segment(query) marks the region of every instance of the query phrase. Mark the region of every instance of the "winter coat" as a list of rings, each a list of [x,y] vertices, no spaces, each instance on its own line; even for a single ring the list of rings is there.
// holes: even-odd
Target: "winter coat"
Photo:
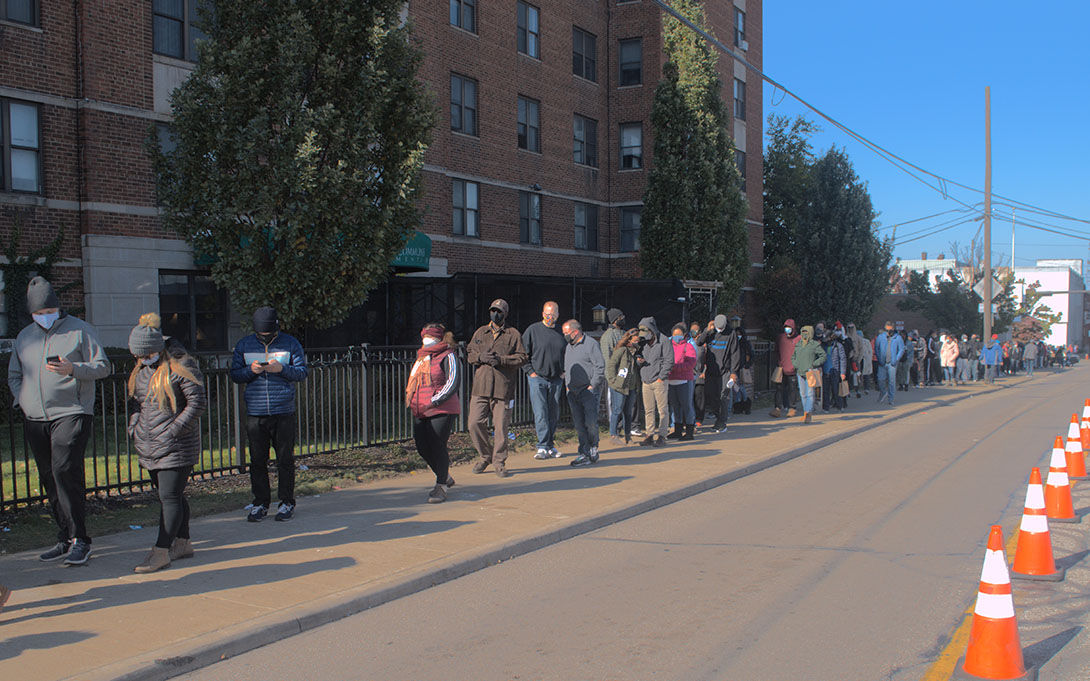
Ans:
[[[941,350],[941,366],[946,367],[955,367],[959,354],[958,342],[949,337],[943,344]]]
[[[875,340],[875,357],[880,367],[886,365],[887,345],[891,356],[891,360],[890,364],[896,365],[906,353],[904,341],[900,335],[895,333],[891,336],[886,333],[880,333]]]
[[[686,340],[676,344],[671,338],[670,344],[673,346],[674,365],[668,376],[668,380],[672,382],[677,381],[687,382],[693,380],[693,370],[696,364],[696,351],[693,345]]]
[[[643,362],[640,369],[641,379],[644,383],[650,384],[660,380],[667,380],[674,363],[674,355],[671,340],[659,332],[657,325],[653,317],[646,317],[641,319],[638,326],[641,330],[645,329],[655,337],[655,344],[645,343],[637,355],[638,359],[642,356]]]
[[[983,361],[986,366],[996,366],[1002,363],[1003,355],[1003,348],[997,343],[993,343],[989,346],[984,346],[981,353]]]
[[[796,374],[795,368],[791,361],[795,346],[799,339],[799,329],[793,319],[786,319],[783,325],[784,328],[789,327],[793,330],[790,335],[782,331],[776,336],[775,345],[777,356],[777,366],[782,369],[785,376],[792,376]]]
[[[599,341],[603,357],[607,359],[611,357],[614,350],[624,334],[623,330],[611,324],[603,333]]]
[[[628,347],[616,346],[612,354],[606,363],[606,381],[610,388],[625,395],[640,388],[641,381],[634,350]]]
[[[410,386],[414,378],[419,372],[419,379],[413,392],[408,398],[410,409],[415,418],[427,418],[440,415],[455,415],[460,413],[461,407],[458,392],[460,380],[459,362],[456,353],[449,347],[444,344],[443,348],[437,352],[429,352],[427,347],[419,355],[410,372]]]
[[[203,376],[194,358],[186,354],[174,357],[165,356],[165,352],[160,362],[152,366],[141,366],[136,374],[133,392],[129,400],[130,414],[128,433],[132,439],[141,466],[148,470],[162,470],[196,465],[200,461],[201,449],[200,417],[206,410],[207,402]],[[171,373],[170,380],[176,401],[176,410],[172,411],[168,401],[163,408],[149,392],[149,384],[162,362],[168,362]]]
[[[42,422],[73,415],[93,414],[96,393],[94,381],[108,376],[111,372],[111,366],[92,326],[80,319],[63,313],[47,331],[34,321],[18,334],[8,363],[8,384],[14,398],[14,406],[19,406],[28,420]],[[66,376],[47,370],[47,358],[59,355],[73,364],[73,374]]]
[[[252,416],[265,416],[295,413],[296,384],[306,379],[308,368],[302,346],[293,336],[279,332],[267,346],[254,333],[244,337],[235,345],[230,372],[231,379],[236,383],[245,384],[244,397],[248,414]],[[276,359],[284,367],[280,373],[264,372],[256,374],[250,369],[253,361],[264,362]]]
[[[917,337],[913,342],[916,360],[921,362],[927,359],[928,354],[927,349],[927,343],[925,339]]]
[[[843,343],[838,339],[834,338],[831,342],[821,344],[827,356],[823,364],[823,373],[827,374],[846,375],[848,371],[847,357],[845,352]]]
[[[1037,345],[1031,342],[1026,345],[1023,355],[1023,359],[1029,361],[1036,361],[1037,357]]]
[[[867,340],[861,331],[857,331],[857,336],[861,343],[860,347],[861,357],[860,370],[863,375],[869,375],[873,373],[874,348],[871,341]]]
[[[475,366],[471,395],[511,401],[514,397],[515,385],[519,369],[527,361],[528,357],[519,332],[513,328],[505,325],[498,329],[489,323],[476,330],[469,344],[467,355],[470,365]],[[484,359],[494,352],[498,360],[495,366],[488,364]]]
[[[726,378],[733,374],[738,375],[745,363],[746,358],[742,335],[735,330],[725,329],[721,332],[713,329],[702,332],[697,338],[697,345],[702,346],[706,345],[708,349],[705,365],[705,371],[708,376],[719,376]]]
[[[796,344],[791,358],[791,362],[797,373],[804,374],[812,369],[821,367],[826,359],[825,352],[820,343],[813,339],[813,326],[803,326],[800,331],[800,337]]]

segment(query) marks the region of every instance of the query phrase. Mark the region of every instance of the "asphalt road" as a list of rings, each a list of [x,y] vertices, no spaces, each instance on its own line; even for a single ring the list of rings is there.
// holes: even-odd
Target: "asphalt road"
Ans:
[[[1077,372],[1038,375],[1031,383],[906,418],[768,470],[616,525],[515,559],[182,677],[194,681],[253,679],[498,680],[710,679],[751,680],[920,680],[974,600],[989,524],[1017,525],[1030,467],[1045,462],[1054,436],[1066,433],[1066,421],[1086,396]]]

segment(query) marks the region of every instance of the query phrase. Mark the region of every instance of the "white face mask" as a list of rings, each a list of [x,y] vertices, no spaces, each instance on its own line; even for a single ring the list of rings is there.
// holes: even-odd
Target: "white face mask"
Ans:
[[[151,366],[158,362],[160,355],[158,352],[145,358],[141,359],[141,363],[146,366]]]
[[[433,345],[439,342],[439,340],[434,338],[428,337],[424,337],[422,340],[423,346],[425,347]]]
[[[792,333],[793,329],[790,327],[784,327],[784,332],[789,335]]]
[[[59,312],[51,312],[53,313],[41,314],[32,314],[32,318],[44,329],[49,330],[59,317]]]

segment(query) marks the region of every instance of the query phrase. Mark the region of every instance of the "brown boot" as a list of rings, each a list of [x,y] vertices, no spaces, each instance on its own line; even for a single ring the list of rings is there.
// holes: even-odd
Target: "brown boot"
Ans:
[[[810,413],[805,413],[803,417],[803,423],[808,424],[812,422],[812,414]]]
[[[168,553],[169,557],[171,561],[192,557],[194,555],[194,551],[190,538],[176,538],[172,543]]]
[[[780,417],[782,412],[779,408],[774,408],[769,412],[769,416],[773,418],[778,418]]]
[[[787,413],[787,418],[792,418],[796,416],[798,411],[794,408],[790,408]]]
[[[167,567],[171,565],[169,554],[169,549],[157,547],[153,547],[145,559],[144,562],[134,568],[134,573],[143,574],[154,572]]]

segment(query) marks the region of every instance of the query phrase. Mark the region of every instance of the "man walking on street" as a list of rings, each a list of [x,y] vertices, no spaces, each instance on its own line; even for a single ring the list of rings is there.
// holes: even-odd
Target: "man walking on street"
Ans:
[[[476,330],[469,344],[467,358],[470,365],[475,367],[469,411],[469,435],[480,458],[473,467],[473,473],[481,474],[492,464],[497,477],[511,477],[505,466],[508,453],[507,434],[518,372],[528,359],[520,333],[505,323],[510,309],[504,299],[495,299],[489,307],[490,322]],[[489,441],[487,428],[490,415],[493,423],[493,442]]]
[[[39,276],[30,281],[27,291],[27,307],[34,321],[18,334],[8,365],[8,384],[14,397],[14,406],[21,408],[24,416],[24,434],[34,456],[40,481],[45,488],[51,511],[58,528],[57,543],[39,557],[43,562],[65,558],[64,565],[86,564],[91,552],[91,540],[86,530],[84,453],[93,429],[92,418],[96,393],[94,382],[110,375],[111,367],[93,326],[60,310],[59,300],[48,281]]]
[[[557,326],[558,306],[557,302],[549,301],[544,304],[541,322],[536,322],[528,327],[522,337],[529,360],[523,367],[528,377],[528,389],[535,422],[537,441],[537,450],[534,458],[540,460],[560,457],[561,453],[555,446],[554,438],[559,416],[560,393],[563,386],[563,370],[566,342]]]
[[[258,522],[267,516],[271,503],[271,488],[268,475],[269,447],[275,448],[279,504],[274,520],[287,521],[294,516],[295,467],[294,450],[296,439],[296,383],[306,380],[308,369],[303,348],[297,339],[280,331],[277,313],[271,306],[255,310],[253,317],[253,333],[239,340],[234,350],[230,374],[232,381],[245,385],[244,396],[247,412],[246,424],[253,500],[247,518],[248,522]]]
[[[643,401],[644,405],[646,438],[639,443],[640,446],[665,446],[669,423],[668,392],[667,380],[674,363],[674,354],[668,338],[659,332],[656,321],[653,317],[644,317],[639,323],[640,348],[636,356],[637,364],[640,368]],[[658,416],[657,437],[655,417]]]
[[[885,399],[890,406],[894,406],[894,392],[896,384],[896,378],[897,366],[906,350],[903,340],[900,335],[895,332],[893,321],[886,321],[884,327],[886,333],[878,335],[875,342],[875,353],[879,364],[878,369],[878,379],[880,395],[879,402]]]
[[[598,448],[599,442],[598,411],[602,386],[605,381],[605,364],[600,345],[584,335],[580,322],[572,319],[564,323],[562,330],[568,345],[564,354],[564,377],[573,423],[578,435],[579,445],[579,456],[569,464],[574,467],[591,466],[599,460]]]

